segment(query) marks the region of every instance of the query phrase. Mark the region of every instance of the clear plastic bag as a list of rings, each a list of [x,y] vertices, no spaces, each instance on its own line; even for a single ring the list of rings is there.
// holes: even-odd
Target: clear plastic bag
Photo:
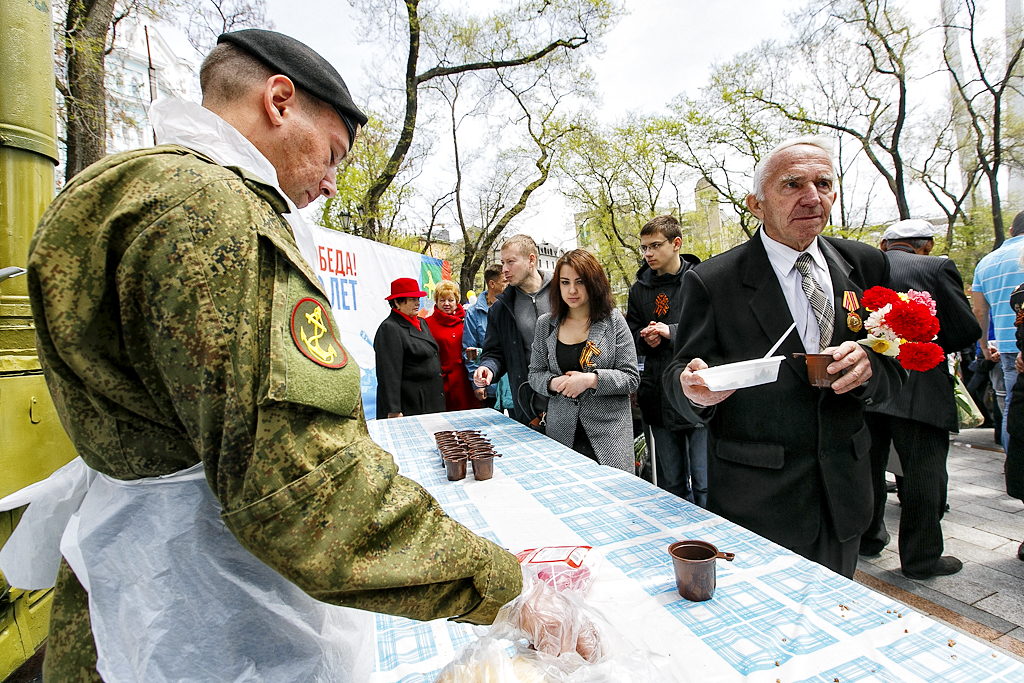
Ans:
[[[618,633],[600,613],[587,605],[576,591],[559,592],[527,573],[522,594],[502,608],[486,636],[464,646],[437,679],[437,683],[668,683],[678,681],[666,658],[636,648]],[[512,655],[502,644],[512,640]]]

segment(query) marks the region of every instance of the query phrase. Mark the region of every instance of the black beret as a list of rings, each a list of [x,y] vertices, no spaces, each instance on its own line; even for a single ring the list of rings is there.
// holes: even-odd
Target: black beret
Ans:
[[[354,144],[357,126],[364,126],[369,118],[356,107],[343,79],[334,67],[316,52],[300,41],[277,32],[258,29],[246,29],[222,34],[217,39],[218,44],[225,42],[233,44],[261,61],[275,72],[287,76],[299,87],[311,95],[329,104],[337,111],[349,132],[350,144]]]

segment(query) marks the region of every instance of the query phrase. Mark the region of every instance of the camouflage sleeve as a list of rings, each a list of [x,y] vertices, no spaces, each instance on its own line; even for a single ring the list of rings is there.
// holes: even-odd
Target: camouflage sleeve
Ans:
[[[399,475],[394,460],[368,437],[359,399],[359,370],[334,337],[329,303],[295,249],[285,221],[237,181],[203,187],[184,204],[163,215],[134,239],[118,270],[127,346],[135,353],[140,376],[153,393],[167,396],[166,407],[205,463],[207,479],[222,504],[224,522],[246,548],[312,596],[327,602],[424,620],[450,615],[474,623],[491,623],[499,607],[520,593],[522,578],[516,558],[447,517],[436,502],[421,486]]]

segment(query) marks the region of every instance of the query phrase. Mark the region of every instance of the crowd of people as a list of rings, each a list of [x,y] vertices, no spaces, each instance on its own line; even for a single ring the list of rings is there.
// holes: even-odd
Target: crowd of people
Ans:
[[[978,264],[972,288],[973,311],[954,261],[933,256],[935,227],[921,219],[899,220],[884,232],[878,246],[821,236],[837,192],[829,141],[808,136],[782,143],[758,164],[747,206],[763,225],[748,243],[705,262],[682,252],[682,228],[674,216],[655,216],[638,233],[643,261],[629,293],[625,317],[616,309],[604,270],[593,254],[580,248],[562,255],[551,274],[538,269],[537,245],[524,234],[510,238],[501,248],[501,284],[496,264],[486,269],[487,297],[470,308],[477,312],[471,335],[463,335],[463,371],[481,400],[495,395],[495,381],[508,382],[509,398],[494,406],[600,464],[638,473],[632,436],[641,432],[654,464],[647,476],[663,489],[717,513],[850,577],[859,555],[877,555],[891,540],[884,523],[888,469],[896,468],[901,509],[899,551],[903,572],[914,579],[954,573],[963,566],[958,558],[943,555],[941,520],[947,508],[949,434],[960,428],[950,363],[924,371],[907,371],[897,362],[862,345],[866,315],[858,299],[872,286],[930,292],[939,324],[935,343],[951,358],[980,342],[980,352],[999,363],[1008,488],[1009,495],[1020,495],[1024,432],[1024,388],[1014,382],[1024,363],[1014,335],[1024,336],[1024,238],[1024,213],[1017,217],[1010,240]],[[787,357],[776,383],[737,391],[710,392],[696,372],[705,367],[759,357],[792,323],[797,327],[777,351]],[[798,354],[831,353],[829,371],[843,375],[826,391],[810,385]]]
[[[74,548],[58,568],[46,661],[48,679],[99,680],[98,669],[124,665],[131,680],[182,680],[193,667],[224,681],[243,675],[236,668],[310,667],[310,680],[352,680],[358,644],[329,658],[314,644],[345,613],[319,611],[324,603],[427,620],[446,616],[486,625],[511,600],[525,601],[523,630],[540,634],[572,616],[550,617],[551,596],[525,590],[517,558],[448,518],[419,484],[399,476],[394,460],[369,438],[359,399],[359,372],[330,330],[330,302],[315,277],[300,209],[318,195],[334,196],[336,169],[366,121],[334,67],[304,44],[272,31],[248,30],[223,34],[200,70],[204,101],[155,124],[162,147],[111,156],[77,176],[50,207],[32,241],[27,273],[42,368],[81,459],[82,510]],[[859,554],[877,553],[889,540],[881,517],[890,442],[902,463],[900,556],[905,574],[919,579],[959,571],[959,559],[941,555],[948,433],[957,429],[949,364],[909,373],[892,357],[863,344],[868,316],[860,299],[872,286],[931,292],[941,325],[936,342],[948,354],[981,340],[981,353],[998,364],[1004,388],[1007,493],[1024,498],[1024,356],[1024,212],[1014,219],[1011,239],[979,263],[972,283],[973,317],[954,263],[928,255],[934,243],[925,221],[899,221],[874,245],[822,236],[838,192],[832,150],[825,139],[804,136],[784,142],[759,160],[746,204],[762,225],[747,243],[702,262],[683,253],[679,222],[665,215],[644,224],[639,236],[643,259],[624,314],[616,309],[604,270],[592,253],[576,248],[559,258],[552,273],[539,270],[537,245],[524,234],[506,240],[498,264],[484,269],[485,290],[466,308],[454,282],[436,285],[432,314],[419,316],[423,291],[415,278],[396,278],[387,299],[392,309],[375,334],[378,418],[492,406],[603,465],[635,472],[634,433],[644,432],[657,485],[850,578]],[[712,391],[698,372],[711,366],[762,357],[781,338],[778,380],[738,390]],[[238,663],[219,656],[238,624],[288,613],[304,622],[260,626],[260,637],[295,632]],[[213,604],[221,591],[246,588],[292,605],[256,604],[244,617],[185,606],[172,586],[188,585],[195,605]],[[90,500],[112,482],[142,479],[152,486],[126,487],[124,506],[90,518]],[[838,376],[828,389],[811,385],[801,354],[830,355],[828,372]],[[140,581],[167,620],[151,625],[130,601]],[[219,569],[204,561],[223,552],[269,570],[266,589],[250,565],[229,561]],[[205,492],[183,516],[175,487],[195,487]],[[125,654],[126,643],[143,643],[152,656],[142,663]],[[162,529],[168,536],[127,536],[121,528]],[[204,649],[185,659],[175,645],[189,639]],[[62,525],[45,523],[47,540],[61,541]],[[160,551],[172,540],[182,541],[180,555]],[[125,562],[108,561],[112,546]]]

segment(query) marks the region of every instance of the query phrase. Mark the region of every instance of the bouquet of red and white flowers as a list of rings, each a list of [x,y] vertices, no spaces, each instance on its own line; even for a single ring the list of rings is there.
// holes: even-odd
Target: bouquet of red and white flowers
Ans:
[[[906,293],[899,293],[883,287],[875,286],[864,292],[860,302],[870,313],[864,324],[869,336],[858,342],[883,355],[897,358],[906,370],[928,371],[946,359],[941,347],[932,342],[939,330],[939,323],[935,313],[935,304],[929,293],[910,290]]]

